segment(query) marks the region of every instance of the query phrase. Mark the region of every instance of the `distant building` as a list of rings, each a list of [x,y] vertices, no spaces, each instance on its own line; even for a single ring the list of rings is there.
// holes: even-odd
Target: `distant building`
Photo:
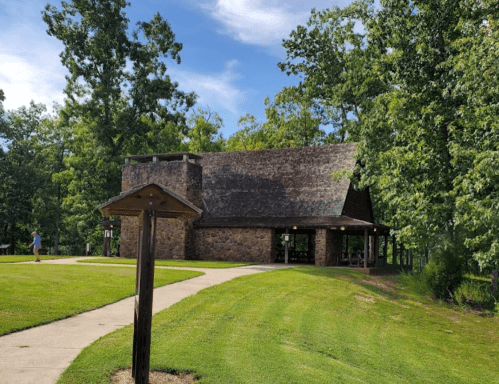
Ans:
[[[388,236],[390,228],[375,224],[369,191],[356,191],[346,178],[338,182],[330,178],[333,171],[354,170],[356,143],[250,151],[191,154],[163,154],[126,157],[122,175],[122,192],[145,184],[154,182],[183,197],[204,212],[199,217],[183,221],[172,219],[158,219],[155,258],[160,259],[187,259],[222,260],[270,263],[284,260],[283,233],[292,234],[289,246],[289,261],[309,263],[322,266],[339,265],[346,262],[348,255],[348,238],[354,236],[363,239],[369,236],[371,245],[369,255],[371,265],[378,259],[379,235]],[[137,226],[133,217],[122,217],[120,256],[137,257]]]

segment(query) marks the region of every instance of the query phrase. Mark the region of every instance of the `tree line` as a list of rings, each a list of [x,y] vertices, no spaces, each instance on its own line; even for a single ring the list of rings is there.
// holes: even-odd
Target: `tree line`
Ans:
[[[288,56],[277,65],[283,73],[300,78],[298,85],[285,88],[271,98],[265,98],[265,122],[247,114],[239,119],[239,130],[226,140],[219,132],[224,127],[221,118],[208,108],[195,110],[196,94],[182,92],[168,74],[167,62],[180,63],[181,43],[177,42],[169,23],[158,13],[148,22],[140,22],[132,32],[124,11],[128,4],[123,0],[74,0],[58,9],[48,4],[43,13],[48,33],[64,43],[61,61],[68,70],[64,104],[48,115],[43,105],[34,104],[11,111],[1,110],[0,132],[5,148],[0,151],[0,208],[1,242],[13,242],[20,253],[32,227],[43,228],[45,238],[68,254],[81,254],[86,241],[101,247],[102,232],[97,206],[120,192],[120,175],[123,156],[132,154],[248,150],[347,142],[358,142],[358,166],[354,174],[333,177],[349,176],[357,188],[370,188],[377,220],[394,228],[405,248],[436,259],[450,275],[479,270],[499,269],[499,200],[498,196],[499,168],[498,136],[499,106],[499,27],[499,8],[494,0],[383,0],[376,7],[373,0],[354,1],[349,7],[312,10],[307,25],[296,27],[282,44]]]

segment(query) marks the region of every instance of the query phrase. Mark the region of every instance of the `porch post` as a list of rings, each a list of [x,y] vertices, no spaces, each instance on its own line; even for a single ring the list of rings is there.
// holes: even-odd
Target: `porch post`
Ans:
[[[392,235],[392,264],[396,266],[397,264],[397,251],[396,236],[394,235]]]
[[[288,264],[288,241],[285,241],[285,264]],[[286,230],[285,234],[289,234],[289,230],[287,227]]]
[[[384,235],[384,246],[383,251],[384,257],[384,261],[385,267],[387,264],[387,248],[388,236],[386,235]]]
[[[347,233],[346,238],[346,247],[345,252],[348,258],[348,253],[349,253],[348,249],[349,245],[349,236]],[[343,254],[342,257],[343,259]]]
[[[367,268],[368,266],[368,261],[369,243],[369,238],[368,229],[365,229],[364,235],[365,239],[364,250],[364,268]]]
[[[379,249],[379,236],[380,235],[376,234],[374,236],[374,251],[375,267],[378,267]]]

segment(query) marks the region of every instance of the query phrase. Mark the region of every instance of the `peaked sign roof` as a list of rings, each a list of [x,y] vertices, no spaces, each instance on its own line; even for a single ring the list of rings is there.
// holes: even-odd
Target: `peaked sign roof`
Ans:
[[[202,214],[202,210],[191,203],[183,197],[155,183],[148,183],[150,184],[141,185],[131,189],[111,199],[106,203],[101,205],[99,208],[103,216],[139,216],[142,210],[155,210],[157,217],[184,219]]]

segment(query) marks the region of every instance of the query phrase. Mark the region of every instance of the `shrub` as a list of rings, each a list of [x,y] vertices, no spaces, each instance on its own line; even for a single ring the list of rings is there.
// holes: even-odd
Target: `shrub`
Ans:
[[[452,297],[457,304],[462,305],[467,305],[478,306],[484,308],[489,308],[493,309],[495,302],[494,304],[493,298],[490,293],[490,285],[486,282],[470,279],[468,279],[463,281],[461,285],[456,289],[452,295]]]
[[[435,296],[441,299],[449,298],[460,285],[463,279],[463,264],[460,256],[456,251],[456,247],[451,243],[447,241],[444,241],[439,248],[435,250],[434,254],[431,260],[423,271],[422,278]]]

